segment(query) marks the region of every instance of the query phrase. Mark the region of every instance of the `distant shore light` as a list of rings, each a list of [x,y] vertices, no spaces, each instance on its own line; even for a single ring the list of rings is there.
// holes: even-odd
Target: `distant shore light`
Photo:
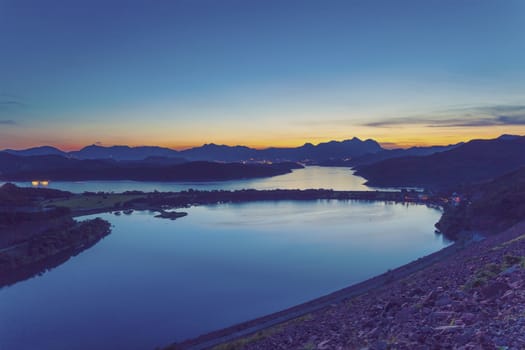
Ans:
[[[32,186],[38,186],[40,182],[36,180],[35,180],[31,182]]]

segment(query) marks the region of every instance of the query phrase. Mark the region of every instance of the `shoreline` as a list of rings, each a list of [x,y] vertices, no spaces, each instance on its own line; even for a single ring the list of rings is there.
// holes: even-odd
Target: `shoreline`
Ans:
[[[280,201],[284,200],[297,201],[330,200],[355,201],[378,201],[395,203],[422,204],[429,206],[442,207],[438,196],[421,198],[417,192],[399,191],[339,191],[316,189],[318,190],[276,190],[198,191],[192,190],[176,192],[147,192],[133,191],[121,193],[88,193],[73,195],[66,199],[46,201],[46,206],[69,208],[73,217],[127,210],[150,210],[163,213],[167,209],[183,208],[191,206],[210,205],[221,203],[242,203],[260,201]],[[384,273],[331,293],[277,312],[211,332],[169,346],[164,349],[205,349],[235,340],[301,317],[347,299],[355,298],[372,290],[378,289],[394,281],[404,278],[464,249],[468,241],[461,239],[447,247]],[[167,217],[171,219],[185,215],[181,213],[176,213]]]
[[[111,228],[109,222],[97,218],[80,222],[72,222],[66,225],[51,228],[50,230],[35,234],[26,239],[15,244],[2,248],[0,252],[0,289],[4,287],[30,278],[43,272],[56,267],[83,251],[92,247],[105,237],[111,233]]]
[[[525,220],[510,227],[480,240],[473,234],[465,241],[465,248],[399,280],[393,280],[383,287],[371,290],[365,294],[330,305],[301,317],[216,346],[213,350],[252,350],[286,348],[293,349],[433,349],[437,347],[445,349],[525,349],[525,321],[522,314],[525,309],[525,294],[523,290],[525,283]],[[180,349],[185,347],[173,347],[170,349]]]
[[[355,298],[368,292],[382,288],[392,282],[405,278],[463,250],[475,240],[459,240],[447,247],[396,268],[331,293],[280,311],[203,334],[194,338],[186,339],[179,343],[174,343],[162,348],[164,350],[197,350],[208,349],[240,339],[307,315],[313,312],[318,311],[345,300]]]
[[[258,190],[248,189],[246,190],[193,190],[173,192],[152,192],[130,191],[119,193],[109,193],[105,192],[95,193],[74,194],[66,200],[48,201],[45,206],[52,207],[68,207],[75,217],[79,216],[117,211],[128,209],[161,211],[167,209],[177,209],[200,205],[208,205],[224,203],[236,203],[289,200],[294,201],[327,200],[341,200],[376,201],[397,203],[420,204],[443,209],[444,203],[442,197],[425,195],[421,192],[385,191],[341,191],[321,189],[293,190]]]

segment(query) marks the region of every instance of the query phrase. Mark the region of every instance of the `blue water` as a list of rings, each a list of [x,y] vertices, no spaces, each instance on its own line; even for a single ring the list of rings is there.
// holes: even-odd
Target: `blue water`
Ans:
[[[95,246],[45,274],[0,290],[0,349],[79,349],[151,349],[279,310],[320,296],[373,276],[440,249],[449,243],[433,233],[433,225],[440,216],[440,211],[419,205],[386,204],[381,202],[310,201],[306,202],[280,201],[194,207],[187,209],[189,215],[176,221],[154,218],[152,212],[136,212],[129,216],[99,215],[113,223],[113,232]]]
[[[363,178],[355,175],[351,169],[344,167],[328,167],[310,166],[303,169],[294,169],[292,173],[266,178],[211,182],[148,182],[126,181],[87,181],[81,182],[51,181],[47,187],[79,193],[86,191],[122,192],[131,190],[152,191],[178,191],[190,189],[208,190],[219,189],[229,190],[246,189],[258,189],[262,190],[275,189],[309,189],[328,188],[336,190],[371,190],[363,184],[367,181]],[[31,186],[31,182],[14,182],[20,186]]]

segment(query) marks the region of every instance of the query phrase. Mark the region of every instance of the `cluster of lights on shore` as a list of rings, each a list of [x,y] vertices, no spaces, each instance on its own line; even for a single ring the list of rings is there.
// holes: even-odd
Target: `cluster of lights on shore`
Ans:
[[[37,180],[35,180],[31,182],[32,186],[47,186],[49,185],[49,181],[47,180],[41,180],[43,181]]]

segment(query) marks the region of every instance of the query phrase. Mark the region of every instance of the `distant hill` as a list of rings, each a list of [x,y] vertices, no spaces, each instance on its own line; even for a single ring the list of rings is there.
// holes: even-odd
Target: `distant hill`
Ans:
[[[519,138],[522,137],[518,135],[504,134],[497,138],[500,140],[514,140]]]
[[[485,228],[494,228],[496,232],[510,226],[513,224],[525,219],[525,166],[516,171],[503,175],[492,181],[474,187],[472,197],[473,202],[469,208],[470,224],[474,229]]]
[[[343,141],[332,141],[315,145],[307,143],[300,147],[282,148],[275,148],[275,147],[259,150],[242,146],[230,146],[210,144],[179,152],[184,157],[195,160],[237,161],[245,161],[249,160],[262,161],[269,161],[318,162],[333,159],[344,159],[381,151],[381,147],[375,140],[367,140],[363,141],[357,138]]]
[[[151,156],[141,160],[122,161],[124,162],[122,163],[135,164],[139,164],[160,165],[171,165],[180,164],[188,162],[189,161],[185,158],[179,157],[163,157]]]
[[[42,147],[28,148],[30,149],[20,150],[7,149],[3,151],[14,155],[27,156],[51,155],[56,155],[67,156],[67,153],[57,148],[49,146],[40,146]]]
[[[489,180],[525,165],[525,137],[501,137],[493,140],[473,140],[450,150],[426,156],[417,157],[413,156],[389,159],[373,164],[357,167],[357,174],[366,178],[371,186],[409,186],[433,188],[452,188]]]
[[[41,188],[26,188],[18,187],[10,183],[0,186],[0,212],[3,207],[8,207],[24,205],[31,205],[35,202],[44,199],[52,199],[69,197],[72,193],[53,189]]]
[[[337,159],[347,159],[363,155],[369,153],[376,153],[383,150],[379,144],[375,141],[370,139],[363,141],[355,137],[353,139],[341,141],[333,141],[321,143],[316,146],[310,143],[307,143],[300,147],[294,148],[270,148],[260,151],[259,157],[279,160],[310,161],[318,162],[323,161]]]
[[[10,154],[6,152],[0,152],[0,179],[8,180],[15,178],[10,178],[13,174],[30,173],[49,171],[55,171],[59,172],[65,169],[84,169],[90,171],[96,171],[113,167],[115,166],[114,161],[104,160],[83,160],[68,158],[62,156],[56,155],[30,156],[21,156]]]
[[[83,160],[51,155],[47,156],[17,156],[4,152],[0,152],[0,180],[5,181],[58,180],[71,181],[94,180],[125,180],[148,181],[193,181],[226,180],[263,177],[273,176],[288,173],[294,168],[301,167],[295,163],[259,164],[226,163],[206,162],[189,162],[181,164],[137,162],[119,162],[112,160],[103,160],[93,159]]]
[[[211,143],[202,146],[180,151],[180,155],[188,159],[206,161],[217,161],[228,162],[245,161],[256,158],[258,150],[244,146],[236,146],[218,145]]]
[[[83,148],[78,151],[69,152],[69,155],[75,158],[82,159],[110,159],[122,161],[129,160],[141,160],[152,157],[156,157],[167,158],[176,157],[180,158],[179,152],[168,148],[153,146],[141,146],[137,147],[121,146],[115,146],[107,147],[95,145],[91,145]]]
[[[410,156],[425,156],[430,155],[435,153],[447,151],[458,147],[464,144],[463,142],[457,144],[445,146],[414,147],[406,149],[399,149],[383,150],[379,152],[370,154],[366,154],[352,159],[348,162],[349,165],[355,167],[362,166],[379,162],[385,160],[395,158],[405,157]]]
[[[132,147],[126,146],[114,146],[108,147],[93,145],[85,147],[80,150],[67,153],[51,147],[41,147],[37,149],[21,150],[6,150],[10,153],[23,156],[44,155],[61,155],[79,159],[108,159],[118,161],[137,161],[147,159],[151,162],[155,160],[176,159],[191,161],[211,161],[230,162],[253,161],[265,161],[280,162],[284,161],[318,163],[323,161],[336,160],[343,160],[368,154],[373,154],[383,150],[375,140],[361,140],[357,138],[344,141],[332,141],[315,145],[307,143],[302,146],[293,148],[269,148],[260,150],[243,146],[233,146],[210,144],[181,151],[161,147],[151,146]]]

